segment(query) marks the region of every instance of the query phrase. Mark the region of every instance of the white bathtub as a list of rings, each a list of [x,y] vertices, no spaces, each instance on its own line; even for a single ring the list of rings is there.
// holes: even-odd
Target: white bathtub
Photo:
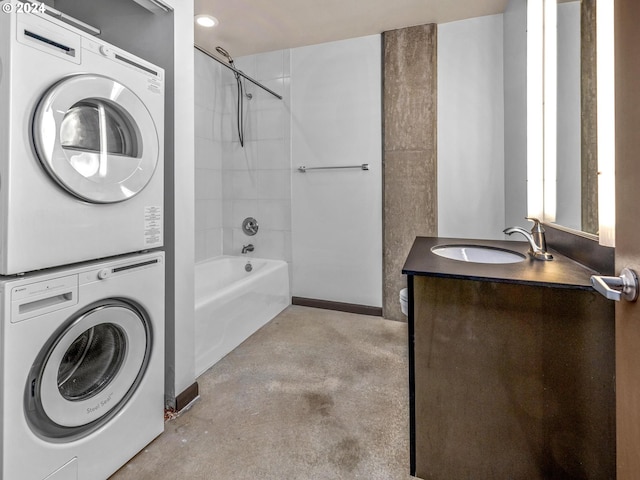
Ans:
[[[253,268],[252,272],[246,272],[245,267],[248,257],[221,256],[195,265],[195,356],[196,376],[200,375],[231,351],[290,304],[288,265],[285,261],[258,259],[250,259]]]

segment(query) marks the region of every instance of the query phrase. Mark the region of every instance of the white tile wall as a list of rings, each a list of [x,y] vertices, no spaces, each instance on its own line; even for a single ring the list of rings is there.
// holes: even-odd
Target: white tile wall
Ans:
[[[376,155],[365,153],[366,160],[375,167],[362,178],[376,184],[371,195],[357,195],[368,206],[360,211],[366,211],[380,230],[381,214],[369,205],[381,205],[379,142],[376,136],[365,135],[365,147],[343,135],[340,126],[332,125],[344,141],[328,142],[325,133],[327,122],[309,126],[310,134],[318,142],[302,159],[292,163],[292,126],[297,127],[297,143],[304,142],[297,123],[292,123],[291,102],[291,73],[292,51],[286,50],[238,58],[235,62],[236,67],[284,97],[281,101],[248,81],[243,82],[253,98],[244,100],[244,147],[240,146],[237,130],[237,90],[236,79],[231,71],[196,51],[196,228],[195,245],[197,261],[219,255],[240,255],[242,246],[251,243],[256,247],[248,256],[286,260],[292,265],[292,179],[321,183],[326,176],[295,177],[298,164],[317,164],[320,153],[330,163],[359,157],[370,147]],[[366,243],[367,248],[372,249],[374,261],[367,263],[369,270],[363,269],[364,281],[356,280],[357,288],[373,294],[375,299],[355,297],[355,303],[380,305],[381,248],[379,238]],[[341,175],[334,177],[323,193],[320,202],[310,202],[307,195],[299,195],[296,207],[299,211],[311,211],[324,202],[329,202],[329,209],[343,209],[343,199],[327,197],[327,192],[332,192],[352,177]],[[313,277],[327,269],[327,264],[343,264],[343,257],[331,260],[338,253],[345,255],[342,243],[333,247],[331,233],[329,240],[329,261],[315,253],[296,258],[305,258]],[[374,123],[379,130],[379,107],[367,101],[375,114],[366,114],[364,119],[349,117],[351,110],[339,111],[339,119],[348,126]],[[305,90],[307,71],[298,85],[296,101],[304,100],[312,108],[318,104],[316,88]],[[242,220],[249,216],[257,218],[260,228],[256,236],[247,236],[241,231]],[[353,239],[362,235],[353,225],[352,216],[342,223],[333,223],[337,231],[346,231]],[[366,83],[373,91],[372,98],[379,99],[379,83],[357,81],[357,94]],[[356,258],[359,267],[366,256],[356,241],[358,252],[346,256],[344,265]],[[379,73],[379,51],[367,71],[367,77],[376,78]],[[297,247],[307,239],[310,232],[296,232]],[[325,298],[321,289],[316,289],[303,296]],[[345,273],[338,267],[333,273],[340,277],[353,276],[353,269]],[[336,88],[343,85],[342,72],[334,69],[334,73],[341,78],[335,82]],[[372,39],[371,44],[379,50],[379,39]],[[354,64],[350,56],[346,64]],[[328,116],[335,120],[335,111]],[[341,297],[326,297],[340,301]],[[346,99],[355,98],[351,92]],[[322,231],[324,224],[316,227]],[[319,223],[316,216],[312,223]]]
[[[221,80],[221,67],[198,50],[194,51],[195,59],[195,176],[194,180],[195,198],[195,257],[197,261],[221,255],[223,251],[222,156],[222,136],[223,96],[220,88]]]
[[[252,243],[256,247],[251,256],[291,261],[291,215],[290,52],[286,50],[244,57],[235,60],[236,67],[284,97],[282,101],[248,81],[244,81],[245,89],[253,98],[244,100],[244,147],[240,146],[237,130],[237,85],[233,73],[196,50],[196,114],[196,176],[194,181],[196,202],[196,223],[195,246],[197,261],[224,254],[239,255],[244,244]],[[256,217],[260,226],[258,234],[252,237],[246,236],[241,229],[243,219],[249,216]]]
[[[223,254],[239,255],[243,245],[251,243],[256,247],[250,256],[291,261],[291,169],[289,89],[290,81],[290,55],[288,50],[267,53],[238,58],[235,62],[238,68],[284,97],[282,101],[249,82],[245,82],[247,92],[251,93],[252,99],[244,101],[245,123],[244,149],[240,146],[236,127],[237,96],[236,81],[232,72],[223,68],[222,75],[225,108],[222,129],[222,187],[223,191],[222,214],[223,236],[222,234]],[[251,237],[244,234],[241,229],[243,219],[249,216],[256,217],[260,226],[258,234]]]

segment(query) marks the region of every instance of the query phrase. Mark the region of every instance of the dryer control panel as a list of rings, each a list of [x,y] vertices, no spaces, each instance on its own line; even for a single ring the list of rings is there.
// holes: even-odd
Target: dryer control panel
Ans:
[[[141,260],[140,259],[133,261],[129,260],[121,263],[113,263],[107,267],[90,270],[81,273],[79,279],[79,284],[82,285],[97,281],[106,281],[114,277],[145,269],[156,267],[164,268],[162,255],[158,255],[158,256]]]
[[[82,44],[83,48],[87,50],[131,68],[132,68],[154,80],[154,83],[161,85],[164,79],[164,70],[142,59],[124,51],[112,45],[97,41],[90,38],[83,38]]]
[[[54,26],[51,22],[36,15],[21,15],[17,16],[17,36],[18,42],[55,56],[61,59],[77,64],[81,64],[81,36],[62,27]]]
[[[49,280],[13,287],[11,291],[11,323],[15,323],[77,304],[78,302],[78,275],[74,274]]]

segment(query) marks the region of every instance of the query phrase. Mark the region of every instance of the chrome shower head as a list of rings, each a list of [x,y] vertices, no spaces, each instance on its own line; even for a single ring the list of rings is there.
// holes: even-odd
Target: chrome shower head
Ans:
[[[221,46],[217,46],[216,49],[216,51],[221,55],[228,59],[229,64],[233,64],[234,63],[233,59],[229,53],[223,48]]]

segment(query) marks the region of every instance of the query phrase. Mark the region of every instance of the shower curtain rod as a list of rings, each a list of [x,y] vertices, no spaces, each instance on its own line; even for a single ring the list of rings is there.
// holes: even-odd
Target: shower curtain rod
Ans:
[[[201,52],[226,67],[233,71],[237,74],[248,80],[257,86],[263,89],[276,97],[282,101],[283,96],[279,95],[267,87],[245,74],[241,71],[233,67],[232,66],[216,57],[215,55],[200,47],[194,44],[194,47]]]

